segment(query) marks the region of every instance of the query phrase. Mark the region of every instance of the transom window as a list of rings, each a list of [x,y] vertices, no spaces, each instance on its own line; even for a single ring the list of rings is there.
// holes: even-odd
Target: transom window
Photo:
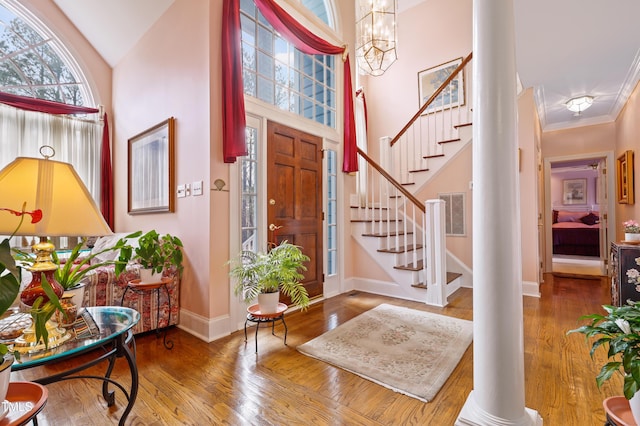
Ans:
[[[57,38],[15,0],[0,0],[0,89],[4,92],[74,105],[92,105],[93,102],[78,66]]]
[[[281,37],[265,19],[251,0],[241,0],[241,17],[244,93],[284,110],[289,111],[335,129],[336,119],[335,57],[330,55],[308,55],[301,52]],[[311,3],[318,9],[323,2],[309,0],[302,4]],[[324,13],[328,22],[328,15],[324,6]]]

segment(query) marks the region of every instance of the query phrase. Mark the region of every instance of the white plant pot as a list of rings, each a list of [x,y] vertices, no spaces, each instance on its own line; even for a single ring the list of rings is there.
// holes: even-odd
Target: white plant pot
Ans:
[[[152,273],[153,269],[147,268],[140,268],[139,272],[140,278],[141,283],[157,283],[161,281],[162,277],[162,272],[156,273]]]
[[[11,375],[11,368],[10,368],[14,361],[14,356],[6,355],[3,361],[0,365],[0,403],[6,400],[6,395],[7,393]]]
[[[625,233],[625,241],[640,241],[640,233]]]
[[[258,295],[258,302],[261,315],[262,314],[267,314],[276,313],[279,301],[279,291],[274,293],[262,293]]]
[[[629,400],[629,404],[631,409],[631,411],[635,420],[636,424],[640,424],[640,392],[636,392],[633,397]]]
[[[81,283],[76,286],[72,288],[65,291],[63,297],[70,296],[73,304],[77,306],[78,310],[83,307],[84,293],[86,283]]]

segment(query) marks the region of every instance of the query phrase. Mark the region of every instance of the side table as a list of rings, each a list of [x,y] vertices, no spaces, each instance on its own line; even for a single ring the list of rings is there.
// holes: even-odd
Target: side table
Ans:
[[[38,425],[36,415],[43,409],[46,404],[48,396],[48,390],[42,385],[31,382],[10,382],[5,401],[0,405],[3,410],[7,410],[7,415],[0,420],[0,426],[6,426],[23,425],[32,420],[34,425]]]
[[[159,338],[160,332],[160,292],[163,288],[167,296],[168,308],[168,315],[167,324],[164,328],[163,339],[163,344],[165,348],[171,350],[174,345],[172,341],[166,339],[167,330],[171,320],[171,300],[167,284],[171,282],[171,278],[162,278],[160,282],[148,283],[142,283],[140,279],[132,280],[128,282],[121,299],[121,306],[124,306],[124,302],[127,291],[132,291],[137,293],[152,292],[156,292],[157,298],[156,334]]]
[[[252,305],[247,308],[247,317],[244,328],[245,342],[247,341],[247,323],[250,322],[256,323],[255,340],[255,352],[258,353],[258,344],[257,340],[258,330],[261,323],[272,323],[272,335],[275,335],[274,331],[275,323],[276,321],[280,320],[284,326],[285,330],[284,339],[284,343],[286,346],[286,339],[288,330],[284,318],[284,314],[288,307],[285,303],[278,303],[277,310],[275,313],[262,313],[259,309],[259,305],[257,304]]]
[[[605,411],[607,423],[605,423],[605,426],[637,426],[632,414],[631,411],[628,400],[623,396],[607,397],[603,402],[603,407]]]

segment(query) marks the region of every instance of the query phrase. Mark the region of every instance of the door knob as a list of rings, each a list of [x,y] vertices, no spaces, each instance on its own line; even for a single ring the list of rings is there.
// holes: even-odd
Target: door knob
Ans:
[[[278,229],[282,228],[282,226],[277,226],[273,223],[269,225],[269,230],[273,232],[274,231]]]

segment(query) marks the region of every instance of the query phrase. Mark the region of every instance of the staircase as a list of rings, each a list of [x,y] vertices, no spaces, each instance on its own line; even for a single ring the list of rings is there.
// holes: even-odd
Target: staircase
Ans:
[[[449,295],[466,283],[471,275],[467,267],[445,251],[445,206],[442,200],[419,201],[413,194],[417,193],[453,158],[466,146],[471,143],[472,135],[470,101],[463,105],[444,105],[445,94],[453,100],[456,94],[455,78],[470,63],[471,53],[433,94],[395,138],[381,138],[380,151],[381,164],[376,163],[367,153],[359,149],[360,165],[357,193],[351,197],[351,231],[353,237],[388,276],[375,280],[368,280],[358,283],[358,289],[384,295],[419,301],[438,306],[445,306]],[[438,112],[423,115],[424,111],[435,102],[441,102]]]

